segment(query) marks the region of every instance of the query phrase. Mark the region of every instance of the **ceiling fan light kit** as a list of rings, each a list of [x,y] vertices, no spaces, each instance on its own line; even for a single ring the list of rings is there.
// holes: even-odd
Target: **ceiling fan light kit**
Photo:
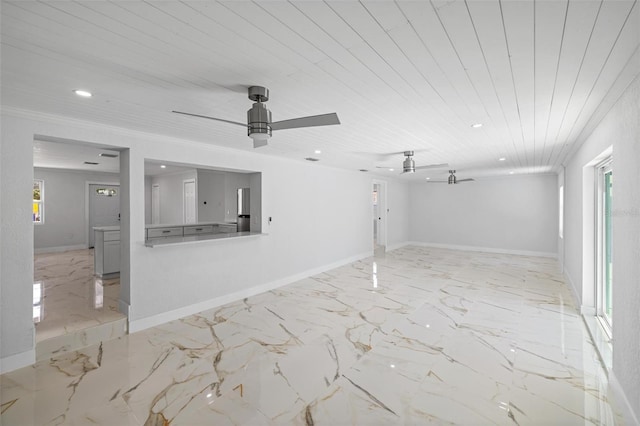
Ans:
[[[263,102],[269,101],[269,89],[259,86],[251,86],[248,90],[248,95],[249,99],[255,101],[251,109],[247,110],[247,135],[253,139],[255,148],[267,145],[267,141],[272,135],[271,121],[272,122],[271,112]]]
[[[269,90],[261,86],[252,86],[248,88],[248,98],[255,102],[247,112],[247,124],[237,122],[208,116],[178,111],[171,111],[174,113],[219,121],[246,127],[248,136],[253,139],[254,148],[265,146],[268,140],[272,135],[272,131],[286,129],[332,125],[340,124],[337,114],[333,113],[311,116],[297,118],[276,122],[272,122],[272,117],[271,112],[264,103],[269,100]]]

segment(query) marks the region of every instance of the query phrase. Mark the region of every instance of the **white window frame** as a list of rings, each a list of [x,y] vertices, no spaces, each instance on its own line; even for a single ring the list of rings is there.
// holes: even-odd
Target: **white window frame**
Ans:
[[[34,179],[34,186],[36,182],[40,182],[39,187],[40,185],[40,200],[31,200],[35,204],[39,204],[40,221],[36,221],[35,218],[31,218],[34,225],[40,225],[44,224],[45,217],[44,210],[45,193],[44,186],[44,179]]]
[[[606,268],[604,268],[604,259],[605,255],[603,251],[605,234],[604,236],[604,175],[612,170],[612,159],[609,157],[603,161],[596,165],[596,212],[595,216],[596,222],[596,248],[595,252],[596,256],[595,273],[596,280],[595,293],[595,299],[596,315],[606,334],[611,340],[612,334],[612,321],[605,313],[605,280]]]

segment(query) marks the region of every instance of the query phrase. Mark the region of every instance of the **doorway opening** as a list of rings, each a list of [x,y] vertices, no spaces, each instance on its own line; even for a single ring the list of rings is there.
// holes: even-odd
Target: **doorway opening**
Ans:
[[[120,175],[121,163],[125,154],[128,162],[128,151],[115,146],[99,145],[34,134],[33,147],[34,179],[41,181],[47,192],[45,200],[43,190],[34,195],[46,209],[46,220],[40,220],[34,233],[33,319],[35,326],[35,349],[37,362],[54,355],[78,349],[98,341],[123,336],[127,330],[127,315],[121,308],[122,301],[129,300],[129,285],[123,286],[119,276],[98,276],[95,272],[95,250],[91,248],[95,243],[93,226],[119,226],[122,211],[122,219],[128,222],[129,212],[128,195],[120,191],[121,187],[128,188],[128,175]],[[109,232],[110,239],[104,244],[111,250],[109,258],[118,270],[121,258],[128,255],[128,249],[121,255],[119,231]]]
[[[372,208],[373,230],[373,246],[374,256],[380,256],[385,255],[387,243],[387,215],[388,211],[387,206],[387,189],[386,182],[382,181],[373,181],[372,192]]]
[[[613,291],[612,250],[612,205],[613,199],[612,195],[613,175],[610,158],[597,165],[597,177],[596,192],[597,196],[596,209],[596,293],[595,297],[596,303],[596,313],[606,332],[611,338],[612,322],[612,295]]]

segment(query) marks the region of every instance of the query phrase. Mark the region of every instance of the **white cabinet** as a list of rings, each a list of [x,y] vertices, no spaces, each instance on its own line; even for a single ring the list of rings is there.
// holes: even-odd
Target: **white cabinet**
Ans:
[[[183,227],[168,227],[164,228],[159,228],[147,229],[147,239],[156,238],[168,237],[183,236]]]
[[[219,233],[233,233],[237,232],[237,225],[235,224],[219,224],[218,227]]]
[[[119,272],[120,256],[120,241],[106,241],[104,244],[104,249],[103,262],[104,266],[103,270],[103,274],[107,274]]]
[[[214,225],[207,225],[203,226],[190,226],[184,227],[184,235],[186,236],[190,235],[209,234],[213,233],[213,231]]]
[[[106,227],[94,227],[95,234],[94,263],[94,272],[96,276],[101,277],[106,275],[119,273],[120,267],[120,234],[119,227],[110,226]]]

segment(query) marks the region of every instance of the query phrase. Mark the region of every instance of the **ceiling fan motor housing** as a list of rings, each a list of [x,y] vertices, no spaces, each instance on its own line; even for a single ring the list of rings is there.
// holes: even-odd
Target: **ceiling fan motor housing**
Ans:
[[[415,171],[415,163],[411,156],[407,156],[403,162],[403,173],[414,173]]]
[[[450,176],[449,174],[448,180],[448,184],[456,184],[456,177],[454,173],[455,173],[455,170],[449,170]]]
[[[265,140],[271,137],[272,133],[271,124],[271,113],[269,109],[267,109],[265,105],[257,101],[247,113],[248,131],[248,135],[255,140]]]

